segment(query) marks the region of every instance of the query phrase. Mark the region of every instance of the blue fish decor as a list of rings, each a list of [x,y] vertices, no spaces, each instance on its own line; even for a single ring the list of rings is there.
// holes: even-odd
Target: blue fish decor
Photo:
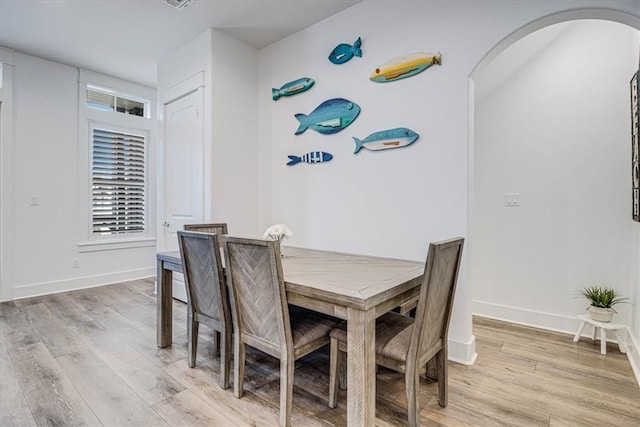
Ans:
[[[287,164],[289,166],[297,164],[301,162],[309,163],[310,164],[327,162],[333,159],[333,155],[329,153],[320,151],[314,151],[305,154],[302,156],[288,155],[289,161]]]
[[[278,89],[272,87],[272,99],[275,101],[284,96],[288,97],[305,91],[309,89],[314,85],[315,81],[313,78],[304,77],[287,83]]]
[[[362,53],[361,46],[362,42],[360,37],[354,42],[353,46],[345,43],[337,45],[330,54],[328,58],[331,62],[338,65],[347,62],[354,56],[362,57]]]
[[[308,128],[311,128],[322,134],[331,134],[336,133],[345,128],[355,120],[360,112],[360,108],[357,104],[345,99],[339,98],[335,98],[323,102],[313,111],[309,115],[301,114],[295,114],[296,119],[301,123],[295,133],[296,136],[302,133]]]
[[[413,76],[429,68],[434,65],[441,65],[441,54],[438,53],[434,55],[429,53],[415,53],[393,59],[376,68],[370,76],[370,80],[377,82],[389,82]]]
[[[407,128],[396,128],[377,132],[376,132],[368,136],[363,140],[353,137],[355,144],[354,154],[358,153],[363,148],[374,151],[396,148],[407,146],[413,143],[419,138],[419,134]]]

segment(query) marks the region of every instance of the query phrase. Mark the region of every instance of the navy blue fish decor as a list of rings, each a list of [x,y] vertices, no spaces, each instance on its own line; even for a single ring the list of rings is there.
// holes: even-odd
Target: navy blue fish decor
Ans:
[[[301,123],[295,133],[296,136],[302,133],[308,128],[311,128],[322,134],[334,134],[344,129],[356,119],[360,112],[360,108],[355,102],[340,98],[326,100],[308,115],[302,114],[295,114],[296,119]]]
[[[407,128],[395,128],[376,132],[368,136],[363,140],[353,137],[355,144],[354,154],[358,153],[363,148],[374,151],[396,148],[408,146],[414,142],[419,138],[419,134]]]
[[[275,101],[282,97],[286,97],[298,94],[303,92],[309,89],[314,85],[315,81],[314,79],[308,77],[305,77],[289,82],[283,85],[278,89],[272,87],[272,99]]]
[[[320,151],[315,151],[304,154],[303,156],[288,155],[289,161],[287,164],[289,166],[295,165],[302,162],[311,164],[318,163],[327,162],[333,159],[333,155],[329,153]]]
[[[337,65],[342,64],[347,62],[354,56],[362,57],[362,53],[361,46],[362,42],[360,37],[351,45],[345,43],[340,44],[333,49],[328,58],[332,63]]]

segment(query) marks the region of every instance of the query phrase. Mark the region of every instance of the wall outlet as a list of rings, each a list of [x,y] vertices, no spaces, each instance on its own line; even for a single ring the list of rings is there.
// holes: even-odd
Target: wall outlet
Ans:
[[[72,268],[79,268],[79,259],[77,258],[72,258]]]
[[[518,207],[520,206],[519,201],[520,193],[505,193],[504,196],[504,205],[507,207]]]

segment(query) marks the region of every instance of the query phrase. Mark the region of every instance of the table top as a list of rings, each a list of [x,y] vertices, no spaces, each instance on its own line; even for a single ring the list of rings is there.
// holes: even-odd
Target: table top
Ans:
[[[420,285],[424,271],[424,262],[386,258],[283,246],[281,249],[283,254],[282,263],[285,285],[288,292],[345,306],[366,310]],[[179,251],[157,253],[157,259],[176,264],[181,264]]]
[[[621,329],[627,327],[623,324],[611,322],[601,322],[593,319],[588,315],[580,314],[575,317],[581,320],[589,323],[601,328],[608,329]]]

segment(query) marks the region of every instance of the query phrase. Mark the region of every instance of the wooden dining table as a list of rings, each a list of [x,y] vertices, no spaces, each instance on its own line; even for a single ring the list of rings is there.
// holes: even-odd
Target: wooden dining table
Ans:
[[[375,422],[375,359],[375,318],[394,308],[417,297],[424,274],[424,262],[413,261],[290,247],[282,247],[282,264],[285,286],[289,303],[348,320],[347,333],[348,342],[347,373],[347,426],[373,426]],[[178,251],[157,253],[157,347],[166,347],[172,344],[172,272],[183,272],[180,255]]]

